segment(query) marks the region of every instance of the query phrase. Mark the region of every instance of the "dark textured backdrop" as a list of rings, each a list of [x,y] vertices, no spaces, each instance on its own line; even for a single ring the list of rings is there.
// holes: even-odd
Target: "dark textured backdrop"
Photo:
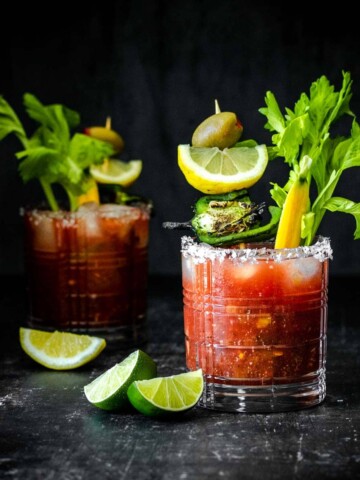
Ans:
[[[152,273],[176,273],[180,271],[180,233],[161,230],[161,223],[166,220],[186,221],[191,215],[190,207],[200,194],[188,185],[177,167],[177,144],[190,142],[192,133],[198,122],[213,112],[213,98],[218,98],[222,109],[236,111],[244,125],[244,137],[255,138],[261,142],[270,142],[269,135],[263,128],[264,118],[259,113],[266,90],[271,89],[285,105],[292,106],[302,90],[307,90],[312,81],[324,73],[339,86],[341,79],[341,69],[350,70],[354,80],[353,112],[360,114],[360,45],[356,15],[347,10],[324,10],[319,18],[306,6],[297,12],[294,3],[286,7],[267,2],[241,2],[237,0],[207,1],[121,0],[109,2],[85,2],[77,14],[65,3],[51,4],[51,11],[42,10],[42,18],[33,3],[23,7],[14,3],[1,13],[1,36],[0,91],[18,112],[22,112],[21,97],[24,91],[35,93],[45,103],[64,103],[81,112],[83,125],[102,124],[108,114],[112,116],[114,128],[124,135],[127,146],[122,159],[142,158],[144,163],[143,174],[132,190],[153,198],[156,208],[151,231],[150,268]],[[23,186],[17,174],[14,141],[8,140],[0,144],[0,190],[1,202],[0,273],[19,273],[23,270],[21,218],[18,213],[21,206],[41,198],[36,184]],[[335,256],[332,266],[332,273],[360,274],[360,242],[353,241],[354,219],[350,216],[333,214],[324,221],[322,232],[332,237]],[[360,202],[360,171],[352,169],[344,177],[337,193]],[[261,183],[253,188],[254,199],[268,199],[269,180],[285,176],[279,161],[270,165]]]

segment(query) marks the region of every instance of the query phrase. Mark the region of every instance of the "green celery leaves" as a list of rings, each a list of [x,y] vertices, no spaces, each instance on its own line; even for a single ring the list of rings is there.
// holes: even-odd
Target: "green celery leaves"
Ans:
[[[309,95],[302,93],[299,99],[295,104],[293,110],[286,108],[283,114],[273,93],[267,91],[265,99],[266,106],[258,110],[268,119],[265,128],[272,132],[273,149],[277,157],[283,157],[285,161],[291,168],[289,182],[282,188],[274,183],[271,193],[273,199],[281,208],[285,199],[301,160],[306,154],[313,160],[308,180],[313,179],[316,185],[316,194],[309,206],[308,213],[303,217],[302,236],[305,245],[312,244],[326,210],[350,213],[354,215],[356,222],[355,238],[360,238],[359,221],[360,204],[338,197],[332,197],[342,173],[345,169],[360,166],[360,128],[358,123],[353,119],[350,135],[343,137],[332,137],[331,128],[333,124],[345,115],[354,116],[350,109],[351,90],[352,82],[350,72],[343,72],[342,87],[338,92],[324,75],[311,84]]]
[[[22,125],[14,111],[2,96],[0,96],[0,141],[10,134],[15,134],[20,141],[25,148],[27,144],[27,137]]]
[[[103,142],[86,135],[77,133],[71,139],[69,147],[69,157],[82,169],[87,168],[94,164],[99,164],[103,163],[104,159],[114,154],[113,147],[109,143]]]
[[[353,201],[340,197],[332,197],[324,204],[324,208],[332,212],[340,212],[352,214],[354,216],[356,223],[356,229],[354,235],[354,239],[360,239],[360,203],[354,203]]]
[[[76,197],[86,192],[92,184],[87,169],[93,164],[99,164],[114,153],[112,146],[108,143],[77,133],[71,136],[71,130],[79,125],[80,117],[78,113],[60,104],[44,105],[32,94],[26,93],[23,98],[24,106],[30,118],[40,124],[31,137],[27,137],[23,127],[17,116],[6,100],[0,97],[0,140],[9,134],[15,134],[23,145],[23,149],[15,155],[20,160],[19,171],[24,182],[34,179],[39,179],[50,206],[54,211],[59,208],[52,192],[52,184],[58,183],[66,190],[71,208],[76,208]]]

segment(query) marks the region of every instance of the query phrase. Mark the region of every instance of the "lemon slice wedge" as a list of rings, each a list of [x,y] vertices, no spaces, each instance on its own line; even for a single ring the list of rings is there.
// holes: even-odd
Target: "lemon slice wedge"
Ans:
[[[124,187],[128,187],[134,183],[140,175],[142,168],[142,160],[133,160],[126,162],[114,159],[107,159],[102,165],[92,165],[90,168],[90,173],[95,180],[99,183],[112,184],[120,185]]]
[[[67,370],[76,368],[84,365],[98,356],[101,351],[105,348],[106,344],[105,340],[101,338],[86,335],[82,335],[59,331],[51,332],[25,328],[20,328],[20,343],[22,348],[34,361],[48,368],[58,370]]]
[[[222,150],[216,147],[210,148],[192,147],[189,145],[178,145],[178,163],[188,183],[198,190],[206,194],[219,194],[250,187],[256,183],[262,176],[266,168],[268,161],[267,149],[265,145],[258,145],[254,147],[240,147],[226,148]]]

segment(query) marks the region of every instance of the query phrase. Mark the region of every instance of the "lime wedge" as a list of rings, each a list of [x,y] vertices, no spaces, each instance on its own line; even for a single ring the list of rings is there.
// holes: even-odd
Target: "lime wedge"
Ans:
[[[198,402],[202,394],[204,385],[203,380],[202,369],[168,377],[160,377],[149,380],[136,381],[130,385],[127,394],[132,405],[140,412],[148,416],[159,416],[172,414],[186,411],[194,407]]]
[[[137,380],[149,379],[155,377],[157,370],[156,364],[144,351],[137,350],[124,359],[122,362],[117,364],[108,370],[84,387],[85,396],[89,402],[102,409],[107,410],[118,410],[129,404],[127,396],[127,390],[131,383]]]
[[[268,157],[266,145],[258,145],[254,147],[237,147],[220,149],[216,147],[211,148],[197,147],[192,147],[189,145],[178,145],[178,164],[189,184],[200,191],[206,194],[219,194],[250,187],[258,181],[264,173],[268,162]]]
[[[25,328],[20,328],[20,344],[23,349],[33,360],[46,367],[57,370],[67,370],[76,368],[84,365],[98,356],[101,351],[105,348],[106,344],[105,340],[101,338],[64,332],[49,332]]]

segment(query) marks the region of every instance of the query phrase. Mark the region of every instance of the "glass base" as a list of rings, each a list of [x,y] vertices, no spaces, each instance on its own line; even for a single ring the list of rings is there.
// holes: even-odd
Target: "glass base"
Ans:
[[[111,345],[124,348],[138,346],[147,342],[147,333],[146,322],[134,325],[121,326],[115,327],[99,327],[95,328],[93,327],[89,328],[81,326],[61,327],[54,327],[46,326],[32,317],[28,318],[27,326],[31,328],[48,331],[53,331],[56,329],[73,333],[84,334],[104,338]]]
[[[325,399],[326,393],[326,389],[325,368],[316,376],[316,380],[312,375],[311,381],[302,381],[298,383],[257,386],[242,385],[240,384],[234,385],[234,379],[231,379],[231,384],[227,383],[228,379],[212,377],[210,381],[205,377],[205,382],[204,391],[198,406],[209,409],[229,412],[262,413],[282,412],[299,410],[315,406],[319,404]]]

